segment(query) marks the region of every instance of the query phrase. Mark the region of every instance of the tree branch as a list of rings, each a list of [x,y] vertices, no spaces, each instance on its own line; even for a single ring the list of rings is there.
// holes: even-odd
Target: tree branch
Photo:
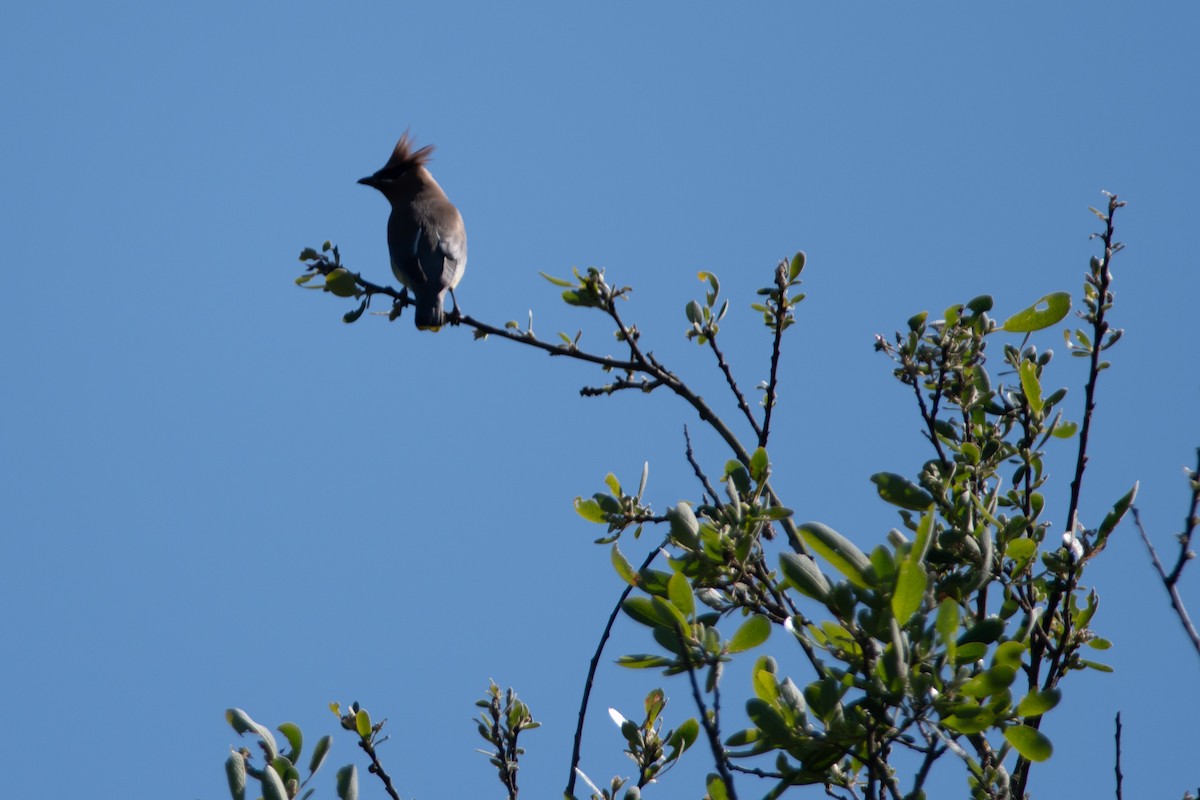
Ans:
[[[1175,567],[1170,574],[1167,573],[1141,522],[1139,511],[1135,505],[1130,508],[1136,526],[1152,560],[1153,565],[1169,595],[1171,604],[1195,650],[1200,656],[1200,635],[1191,620],[1177,588],[1177,583],[1182,571],[1183,565],[1192,555],[1189,548],[1197,520],[1196,512],[1200,499],[1200,449],[1198,449],[1198,460],[1197,471],[1189,473],[1192,489],[1190,512],[1186,520],[1184,532],[1179,536],[1180,546],[1180,555]]]
[[[785,260],[778,265],[775,272],[775,280],[779,293],[779,306],[775,313],[774,336],[770,365],[769,377],[765,399],[764,420],[761,431],[755,425],[755,431],[759,437],[759,446],[765,447],[769,436],[772,413],[777,401],[777,378],[783,330],[786,326],[789,306],[787,292],[789,263]]]

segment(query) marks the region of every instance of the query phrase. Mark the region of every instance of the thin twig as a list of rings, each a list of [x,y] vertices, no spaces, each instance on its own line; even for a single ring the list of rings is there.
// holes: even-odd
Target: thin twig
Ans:
[[[944,744],[940,747],[936,744],[936,740],[922,730],[928,746],[925,750],[921,765],[914,778],[913,788],[909,794],[913,797],[919,797],[933,765],[948,749]]]
[[[1122,800],[1123,796],[1122,792],[1123,776],[1121,768],[1121,741],[1122,731],[1121,714],[1118,712],[1115,719],[1115,750],[1116,800]]]
[[[914,366],[907,370],[911,380],[921,416],[927,427],[926,435],[935,448],[940,461],[944,464],[949,463],[936,432],[937,405],[941,394],[940,375],[938,388],[934,392],[933,408],[932,413],[926,405],[923,394],[923,380],[919,370]]]
[[[1109,301],[1109,291],[1112,279],[1111,261],[1116,250],[1114,246],[1114,219],[1116,210],[1123,205],[1115,195],[1110,195],[1102,240],[1104,245],[1104,254],[1097,285],[1096,308],[1094,315],[1092,345],[1089,362],[1088,380],[1085,386],[1084,414],[1081,425],[1075,472],[1072,482],[1065,531],[1073,532],[1075,528],[1084,472],[1088,461],[1088,441],[1095,409],[1095,391],[1101,369],[1100,365],[1105,335],[1109,329],[1105,314]],[[1050,624],[1047,616],[1046,625]]]
[[[759,441],[760,446],[764,446],[763,435],[763,430],[758,424],[748,403],[740,389],[722,352],[717,345],[715,331],[709,330],[705,335],[712,351],[717,359],[718,365],[725,377],[727,382],[737,401],[738,406],[742,411]]]
[[[769,377],[765,400],[764,419],[761,432],[756,429],[759,436],[759,446],[766,447],[769,436],[772,413],[777,401],[777,378],[781,347],[782,334],[787,317],[788,301],[787,291],[788,261],[781,261],[775,272],[776,285],[779,291],[779,305],[775,314],[774,338],[771,357]]]
[[[1190,551],[1190,545],[1198,520],[1197,511],[1200,506],[1200,448],[1197,448],[1197,466],[1188,476],[1192,491],[1189,511],[1185,519],[1184,530],[1180,537],[1180,551],[1175,565],[1169,577],[1170,582],[1173,586],[1179,579],[1185,564],[1194,556]]]
[[[1154,547],[1145,531],[1140,519],[1140,514],[1136,506],[1130,508],[1136,526],[1143,541],[1151,557],[1153,565],[1169,595],[1172,607],[1175,611],[1186,633],[1198,655],[1200,655],[1200,636],[1191,620],[1181,597],[1178,592],[1176,581],[1166,573]],[[1195,510],[1195,492],[1193,498],[1193,518]]]
[[[372,742],[364,738],[360,738],[358,744],[367,754],[371,761],[371,765],[369,771],[379,776],[384,785],[386,793],[394,800],[401,800],[400,796],[393,786],[392,779],[384,769],[378,758]]]
[[[580,705],[574,738],[569,778],[565,793],[566,797],[573,797],[577,770],[580,761],[583,730],[590,696],[594,683],[594,679],[603,650],[624,602],[633,590],[633,585],[627,585],[611,612],[590,662]],[[659,554],[661,548],[655,548],[646,557],[638,571],[645,570]]]
[[[699,687],[695,672],[695,668],[692,664],[685,645],[683,645],[683,656],[686,662],[687,671],[693,694],[693,698],[699,712],[700,720],[706,734],[714,760],[716,768],[725,784],[726,794],[729,800],[737,800],[737,796],[727,757],[720,739],[720,734],[715,720],[710,718]],[[680,634],[681,642],[684,637]]]
[[[684,424],[684,433],[686,445],[686,457],[700,483],[711,502],[716,503],[718,496],[716,491],[710,483],[706,475],[700,466],[695,457],[688,429]]]

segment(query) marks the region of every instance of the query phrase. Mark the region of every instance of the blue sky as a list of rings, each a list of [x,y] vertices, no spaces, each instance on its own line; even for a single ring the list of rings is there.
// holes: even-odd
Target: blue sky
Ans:
[[[608,470],[634,485],[646,460],[656,509],[696,495],[682,451],[682,425],[697,433],[698,455],[717,472],[728,454],[668,395],[580,399],[578,387],[604,380],[592,369],[452,328],[431,336],[374,317],[344,326],[344,303],[293,287],[299,249],[332,238],[352,268],[387,282],[384,199],[354,181],[382,166],[402,130],[438,147],[431,169],[465,216],[471,255],[458,297],[469,314],[496,324],[533,315],[540,336],[584,330],[583,346],[616,352],[602,319],[562,305],[539,275],[595,265],[636,290],[626,312],[655,352],[735,418],[707,354],[683,341],[685,302],[703,293],[695,272],[715,270],[732,304],[722,336],[744,386],[765,377],[765,337],[748,305],[780,257],[807,250],[806,300],[787,346],[773,457],[778,490],[796,511],[872,545],[896,522],[867,479],[875,471],[915,472],[926,458],[911,401],[870,343],[918,312],[993,293],[1000,318],[1053,290],[1079,291],[1103,188],[1123,196],[1114,323],[1128,330],[1104,376],[1083,512],[1094,520],[1137,479],[1143,518],[1166,551],[1186,512],[1183,474],[1199,441],[1194,257],[1200,13],[1192,4],[753,4],[449,4],[39,3],[5,9],[0,78],[6,109],[0,201],[10,277],[0,300],[7,388],[0,425],[0,581],[3,795],[225,798],[222,762],[235,739],[221,713],[236,704],[270,726],[293,719],[313,738],[334,728],[326,703],[360,701],[392,722],[383,754],[403,797],[502,796],[469,719],[489,679],[515,686],[545,726],[530,735],[522,781],[527,797],[557,796],[564,782],[577,695],[596,635],[621,585],[570,501],[599,489]],[[1094,627],[1113,640],[1114,675],[1082,674],[1045,727],[1058,749],[1033,780],[1036,797],[1091,797],[1112,792],[1112,715],[1124,712],[1126,793],[1170,798],[1197,786],[1197,666],[1132,528],[1124,526],[1089,575],[1103,599]],[[607,669],[593,711],[615,704],[632,718],[648,688],[665,685],[677,720],[688,712],[681,685]],[[583,766],[598,781],[629,770],[615,727],[596,712]],[[609,653],[645,651],[649,639],[627,623]],[[1052,366],[1060,384],[1080,387],[1083,363],[1060,356]],[[1047,499],[1063,515],[1068,477],[1062,470]],[[1183,594],[1200,614],[1200,574],[1190,573]],[[946,797],[963,795],[960,773],[947,762]],[[354,760],[351,740],[338,739],[330,764]],[[699,796],[682,777],[658,796]],[[1066,356],[1053,331],[1040,342]]]

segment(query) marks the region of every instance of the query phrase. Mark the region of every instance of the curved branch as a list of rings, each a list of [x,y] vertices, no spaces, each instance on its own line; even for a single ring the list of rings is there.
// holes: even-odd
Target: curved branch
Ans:
[[[590,663],[578,714],[578,719],[574,737],[569,779],[564,793],[564,797],[573,797],[577,770],[581,756],[581,747],[583,731],[590,694],[594,684],[594,679],[602,652],[624,602],[632,592],[633,586],[627,584],[610,614]],[[655,548],[644,560],[639,570],[646,570],[662,549]]]

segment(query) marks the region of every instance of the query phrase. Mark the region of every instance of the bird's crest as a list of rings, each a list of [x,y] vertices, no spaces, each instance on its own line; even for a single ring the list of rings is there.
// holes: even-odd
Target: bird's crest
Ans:
[[[407,129],[397,143],[390,159],[382,170],[394,170],[403,171],[416,166],[423,166],[428,162],[434,149],[434,145],[429,145],[413,150],[413,141]]]

